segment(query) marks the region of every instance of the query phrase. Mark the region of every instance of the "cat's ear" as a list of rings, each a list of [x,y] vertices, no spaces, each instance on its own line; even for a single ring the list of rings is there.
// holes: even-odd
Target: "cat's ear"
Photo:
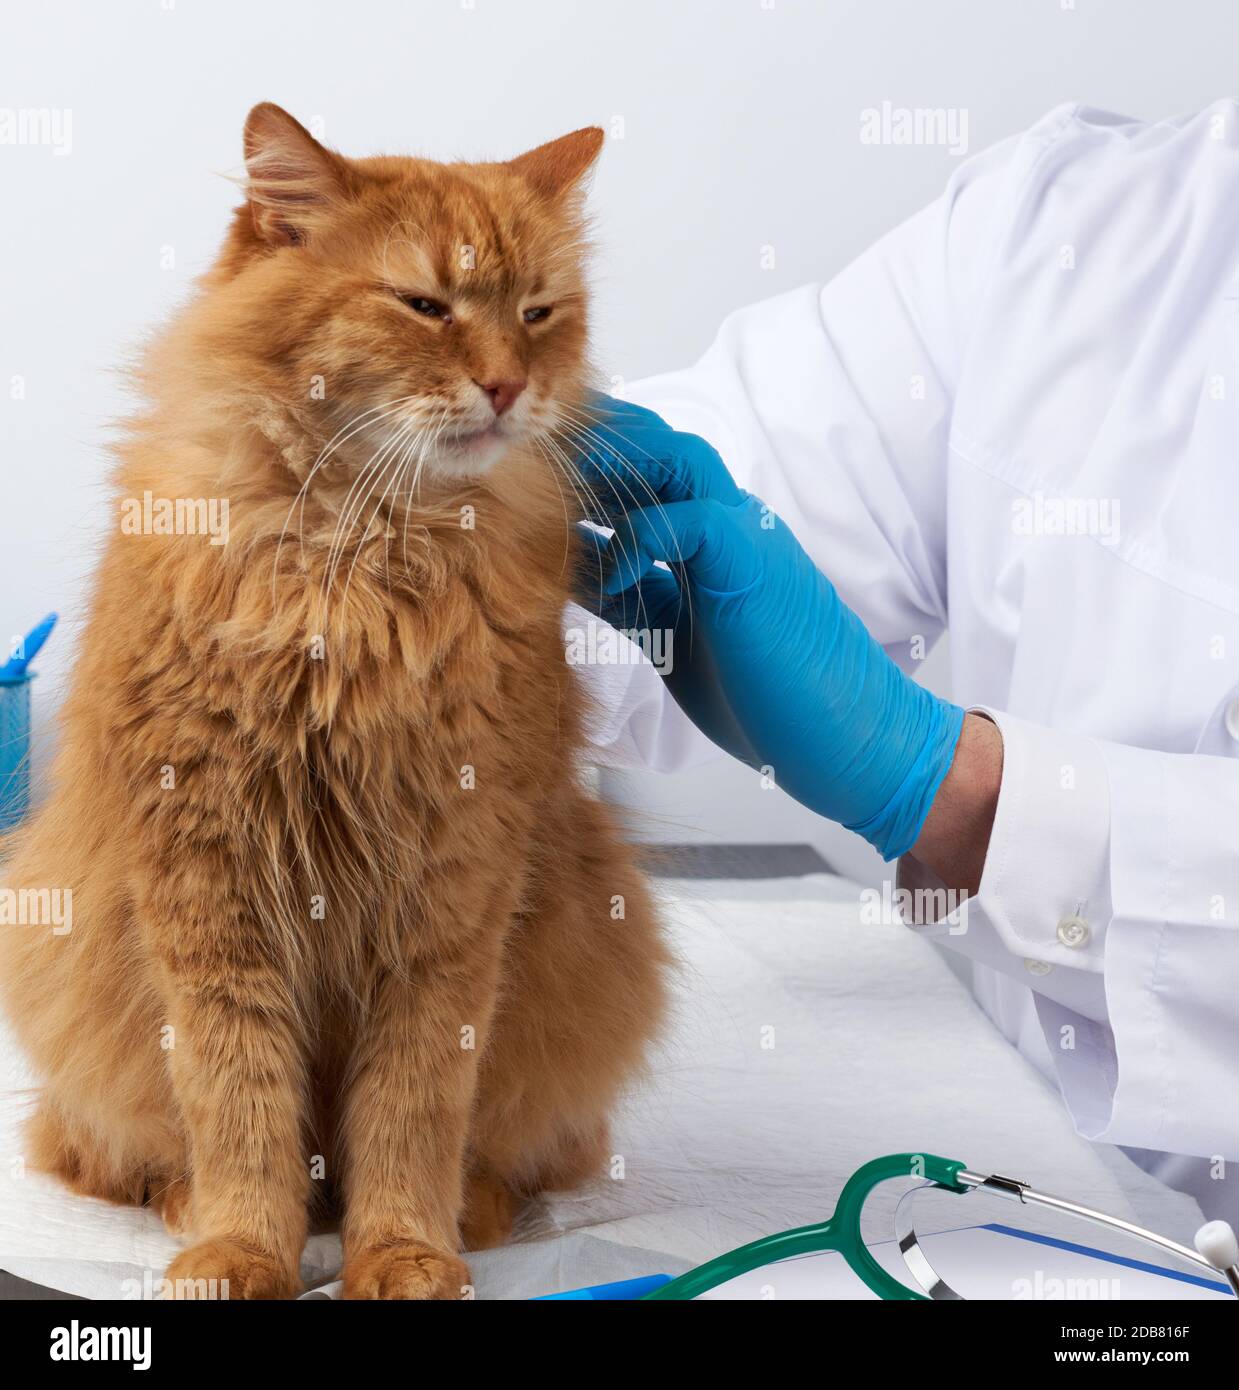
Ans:
[[[247,174],[247,193],[255,230],[261,239],[273,245],[296,245],[305,242],[325,219],[333,203],[339,201],[344,187],[344,170],[341,158],[319,144],[299,122],[277,105],[262,102],[250,111],[244,127],[244,151]]]
[[[604,132],[599,127],[587,127],[541,145],[509,161],[509,166],[541,195],[554,198],[577,184],[597,158],[604,141]]]

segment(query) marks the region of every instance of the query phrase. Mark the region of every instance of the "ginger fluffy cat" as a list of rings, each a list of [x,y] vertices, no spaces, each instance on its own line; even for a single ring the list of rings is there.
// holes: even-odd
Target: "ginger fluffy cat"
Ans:
[[[584,420],[586,320],[580,181],[601,148],[602,132],[583,129],[507,163],[446,165],[405,158],[346,159],[324,148],[279,107],[260,105],[246,122],[247,198],[198,294],[151,347],[139,377],[147,404],[122,443],[117,499],[227,499],[229,536],[113,534],[105,550],[71,688],[48,802],[14,838],[0,876],[9,888],[72,887],[72,931],[0,927],[7,1011],[41,1078],[27,1144],[31,1161],[84,1194],[156,1206],[188,1243],[165,1274],[188,1297],[214,1279],[234,1298],[292,1297],[309,1218],[340,1218],[346,1297],[460,1298],[470,1276],[457,1251],[502,1241],[519,1197],[592,1177],[607,1154],[607,1116],[660,1022],[666,958],[643,883],[607,814],[578,784],[583,703],[564,658],[561,618],[576,555],[556,450]]]

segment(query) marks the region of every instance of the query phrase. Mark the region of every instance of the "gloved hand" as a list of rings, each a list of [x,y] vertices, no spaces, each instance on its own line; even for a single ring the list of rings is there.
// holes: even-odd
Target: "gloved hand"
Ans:
[[[698,436],[676,432],[649,409],[597,396],[593,428],[576,432],[578,470],[593,500],[591,519],[616,529],[608,540],[596,537],[598,564],[588,563],[582,600],[618,629],[669,629],[672,646],[667,685],[685,712],[714,742],[755,768],[762,768],[798,801],[865,837],[888,861],[911,849],[952,760],[965,713],[901,673],[775,513],[737,486],[716,451]]]

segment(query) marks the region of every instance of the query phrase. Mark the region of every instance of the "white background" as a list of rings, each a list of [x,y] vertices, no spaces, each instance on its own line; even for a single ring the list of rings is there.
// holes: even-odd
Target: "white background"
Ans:
[[[70,108],[72,151],[0,144],[0,635],[19,632],[52,607],[65,619],[41,663],[40,707],[45,719],[63,683],[103,516],[106,424],[127,409],[120,372],[142,333],[183,297],[212,256],[237,193],[221,175],[238,172],[242,120],[254,101],[276,100],[346,153],[408,152],[435,157],[503,157],[588,122],[611,132],[596,179],[598,361],[607,375],[630,378],[683,364],[698,355],[729,308],[834,273],[882,232],[937,194],[956,161],[944,148],[863,145],[860,112],[882,104],[966,111],[971,152],[1023,127],[1068,98],[1153,119],[1234,93],[1239,52],[1239,7],[1231,0],[715,0],[250,0],[7,0],[0,32],[0,108]],[[626,795],[644,807],[644,834],[674,839],[813,840],[854,873],[871,872],[867,854],[731,765],[681,778],[640,780]]]

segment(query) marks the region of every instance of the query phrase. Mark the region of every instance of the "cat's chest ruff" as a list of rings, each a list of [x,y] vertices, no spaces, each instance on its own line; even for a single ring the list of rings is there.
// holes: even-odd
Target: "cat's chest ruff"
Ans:
[[[512,705],[527,706],[552,695],[562,676],[563,654],[559,636],[561,599],[533,584],[520,591],[497,592],[468,571],[455,573],[431,586],[377,584],[368,578],[350,588],[348,599],[307,642],[304,672],[308,720],[351,738],[400,730],[423,740],[438,731],[446,736],[471,713],[496,720]]]

